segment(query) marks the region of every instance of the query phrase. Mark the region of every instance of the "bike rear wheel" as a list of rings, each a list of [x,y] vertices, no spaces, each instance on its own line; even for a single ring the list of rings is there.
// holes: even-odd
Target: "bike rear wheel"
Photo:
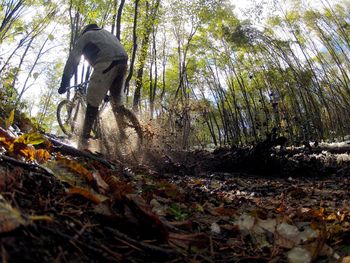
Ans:
[[[113,114],[110,110],[109,112],[114,115],[117,125],[115,125],[115,122],[110,122],[111,115],[109,115],[108,111],[103,114],[100,120],[100,124],[102,124],[102,128],[103,132],[102,137],[102,144],[105,152],[111,155],[115,154],[119,159],[128,160],[139,160],[140,154],[142,151],[143,135],[142,128],[136,116],[129,110],[123,106],[119,106]]]
[[[140,154],[143,141],[143,135],[142,128],[137,118],[133,112],[123,106],[117,107],[117,122],[119,130],[119,137],[118,148],[121,154],[127,158],[138,159],[138,155]]]

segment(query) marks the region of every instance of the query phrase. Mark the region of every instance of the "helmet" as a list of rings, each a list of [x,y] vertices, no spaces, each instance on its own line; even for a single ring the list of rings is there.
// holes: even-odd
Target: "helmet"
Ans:
[[[86,26],[85,26],[82,32],[82,35],[87,32],[90,31],[94,30],[98,30],[100,29],[97,24],[90,24]]]

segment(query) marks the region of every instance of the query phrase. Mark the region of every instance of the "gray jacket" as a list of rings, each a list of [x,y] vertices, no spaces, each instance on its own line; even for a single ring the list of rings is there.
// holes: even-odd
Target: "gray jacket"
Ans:
[[[69,82],[76,69],[82,54],[92,67],[98,63],[103,62],[110,62],[118,60],[127,60],[128,56],[124,48],[120,43],[116,36],[115,36],[106,30],[98,28],[93,30],[88,31],[82,34],[77,41],[76,44],[70,54],[65,66],[61,86],[69,86]]]

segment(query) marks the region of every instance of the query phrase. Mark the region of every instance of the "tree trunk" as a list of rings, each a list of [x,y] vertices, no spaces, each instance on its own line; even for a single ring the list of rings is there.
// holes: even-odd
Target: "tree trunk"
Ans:
[[[156,2],[147,13],[146,18],[146,22],[145,29],[143,34],[143,38],[141,44],[140,53],[138,61],[138,66],[136,78],[136,84],[134,96],[133,101],[133,110],[136,112],[140,111],[139,110],[139,106],[141,98],[141,92],[145,62],[147,57],[147,53],[149,42],[151,32],[156,18],[158,14],[159,4],[160,4],[160,0],[156,0]]]

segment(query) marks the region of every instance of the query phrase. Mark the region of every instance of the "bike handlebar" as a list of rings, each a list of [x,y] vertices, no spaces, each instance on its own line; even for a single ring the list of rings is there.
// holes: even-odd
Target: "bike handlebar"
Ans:
[[[81,83],[80,83],[76,85],[71,86],[66,88],[66,92],[67,91],[71,89],[78,90],[82,89],[82,90],[86,91],[87,85],[88,85],[88,81],[86,81]]]

